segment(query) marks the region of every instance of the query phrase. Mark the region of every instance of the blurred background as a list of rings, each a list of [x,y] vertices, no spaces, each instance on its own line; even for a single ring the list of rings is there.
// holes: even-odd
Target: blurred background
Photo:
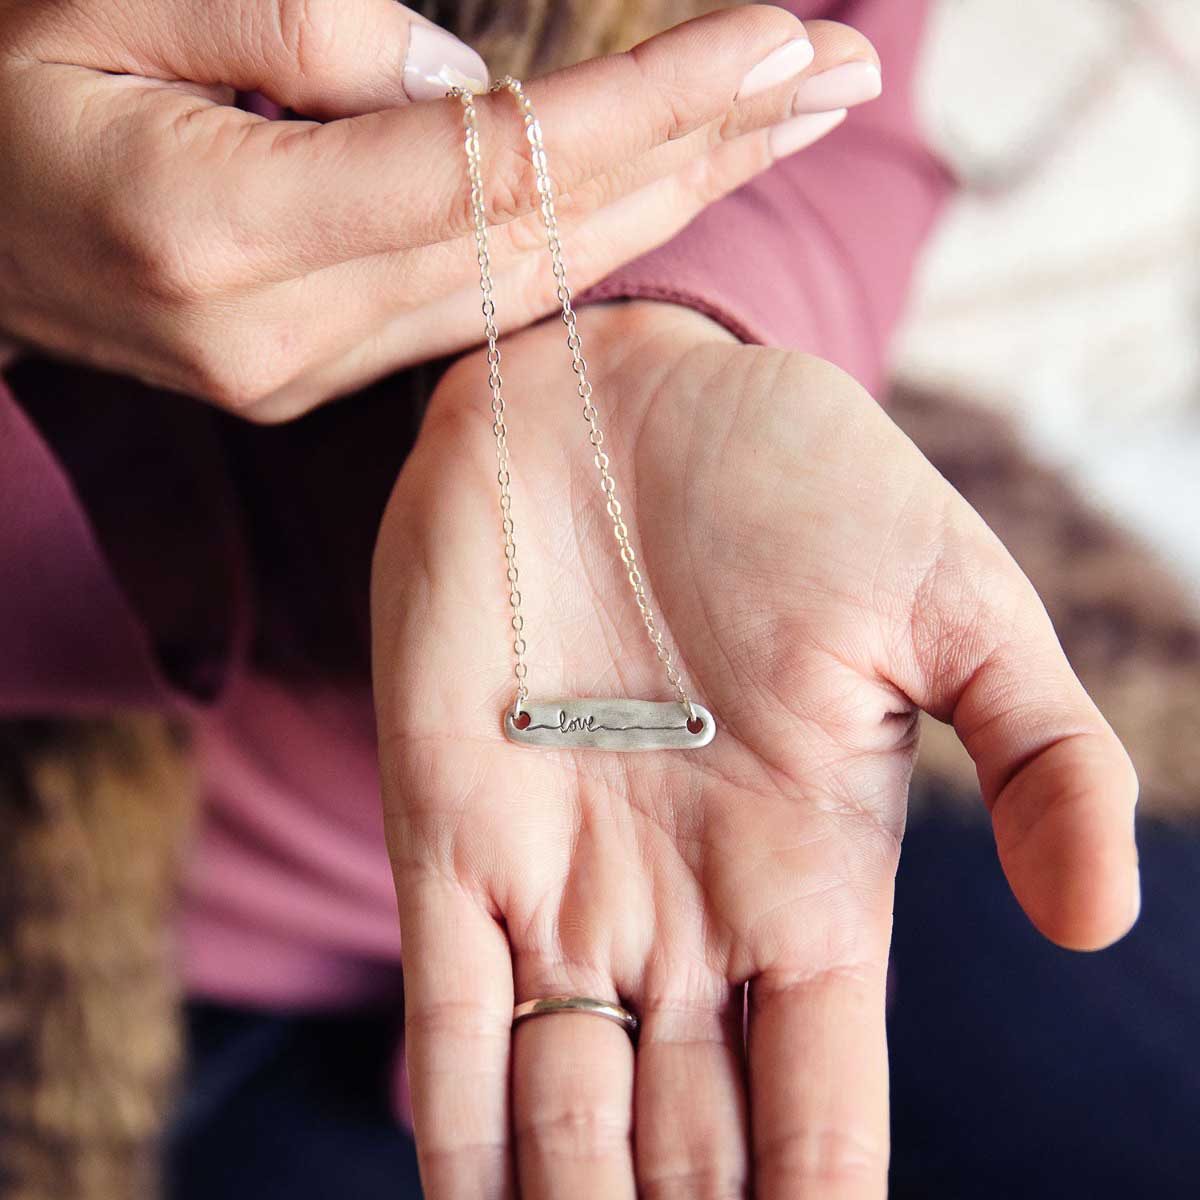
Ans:
[[[1071,660],[1133,754],[1143,785],[1138,821],[1144,880],[1143,919],[1128,940],[1097,956],[1066,955],[1039,941],[1006,891],[969,763],[945,727],[927,725],[898,887],[891,1015],[895,1197],[1192,1197],[1200,1190],[1200,783],[1200,36],[1197,0],[1041,0],[1034,6],[983,0],[942,0],[936,8],[920,77],[920,109],[928,138],[963,185],[927,251],[893,360],[893,414],[1005,540],[1044,596]]]
[[[894,364],[899,381],[925,387],[961,389],[1014,418],[1042,456],[1067,471],[1088,496],[1138,533],[1200,590],[1200,546],[1195,520],[1200,504],[1200,11],[1196,0],[1041,0],[1033,7],[986,0],[942,0],[931,23],[919,100],[928,138],[965,186],[928,252]]]

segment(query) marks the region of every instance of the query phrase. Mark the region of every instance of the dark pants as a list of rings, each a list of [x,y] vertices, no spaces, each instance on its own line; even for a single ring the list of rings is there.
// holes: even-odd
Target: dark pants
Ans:
[[[188,1012],[192,1072],[170,1141],[168,1200],[418,1200],[420,1193],[413,1143],[391,1117],[389,1091],[397,1028],[396,1016],[368,1013],[345,1016],[270,1015],[195,1004]]]
[[[890,1022],[893,1089],[892,1200],[1193,1200],[1200,1195],[1200,834],[1146,827],[1141,833],[1145,912],[1137,930],[1116,948],[1095,956],[1064,953],[1039,940],[1007,892],[986,827],[928,818],[913,824],[906,839],[897,888],[894,997]],[[172,1141],[171,1200],[408,1200],[419,1196],[412,1144],[391,1118],[387,1091],[395,1018],[366,1014],[342,1017],[264,1015],[197,1006],[189,1012],[193,1074]]]

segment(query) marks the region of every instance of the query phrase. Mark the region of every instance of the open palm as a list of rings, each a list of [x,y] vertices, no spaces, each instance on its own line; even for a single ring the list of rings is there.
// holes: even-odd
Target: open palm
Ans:
[[[694,694],[717,718],[712,744],[691,752],[541,751],[505,742],[500,721],[514,694],[485,364],[477,357],[458,364],[441,384],[381,529],[374,579],[375,668],[386,812],[405,949],[409,1061],[423,1178],[430,1200],[465,1197],[881,1197],[887,1189],[887,1076],[883,1011],[893,888],[920,707],[953,722],[977,763],[1003,863],[1016,894],[1042,931],[1068,946],[1095,947],[1120,936],[1136,916],[1135,781],[1124,752],[1069,670],[1033,590],[988,530],[864,393],[832,367],[802,356],[736,345],[703,318],[665,306],[636,304],[584,314],[597,397],[620,491],[662,626]],[[533,698],[595,696],[670,699],[618,563],[558,327],[549,324],[505,344],[514,501]],[[636,1049],[617,1026],[582,1014],[542,1017],[510,1030],[513,1003],[561,993],[620,1000],[642,1018]]]

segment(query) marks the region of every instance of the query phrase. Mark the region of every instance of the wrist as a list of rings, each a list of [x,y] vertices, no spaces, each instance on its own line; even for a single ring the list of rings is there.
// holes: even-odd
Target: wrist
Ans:
[[[582,330],[596,360],[612,367],[619,361],[627,361],[649,352],[673,357],[694,347],[713,344],[740,345],[740,341],[716,320],[694,309],[672,302],[642,299],[629,299],[589,304],[581,312]]]

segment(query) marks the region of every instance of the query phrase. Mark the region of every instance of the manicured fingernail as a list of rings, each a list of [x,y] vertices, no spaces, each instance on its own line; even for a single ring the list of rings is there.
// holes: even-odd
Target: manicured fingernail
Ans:
[[[453,86],[462,87],[476,93],[485,91],[488,85],[488,70],[483,60],[473,49],[442,29],[414,22],[410,28],[410,40],[403,73],[404,91],[411,101],[442,99]]]
[[[768,144],[772,156],[778,159],[797,152],[809,146],[838,126],[848,116],[845,108],[830,112],[803,114],[791,118],[773,127],[768,134]]]
[[[808,38],[797,38],[785,43],[770,53],[746,74],[738,90],[736,98],[740,100],[755,95],[795,77],[807,68],[813,60],[814,50]]]
[[[874,63],[858,61],[846,63],[805,79],[797,88],[793,101],[793,113],[816,113],[854,106],[877,98],[882,92],[882,80],[880,70]]]

